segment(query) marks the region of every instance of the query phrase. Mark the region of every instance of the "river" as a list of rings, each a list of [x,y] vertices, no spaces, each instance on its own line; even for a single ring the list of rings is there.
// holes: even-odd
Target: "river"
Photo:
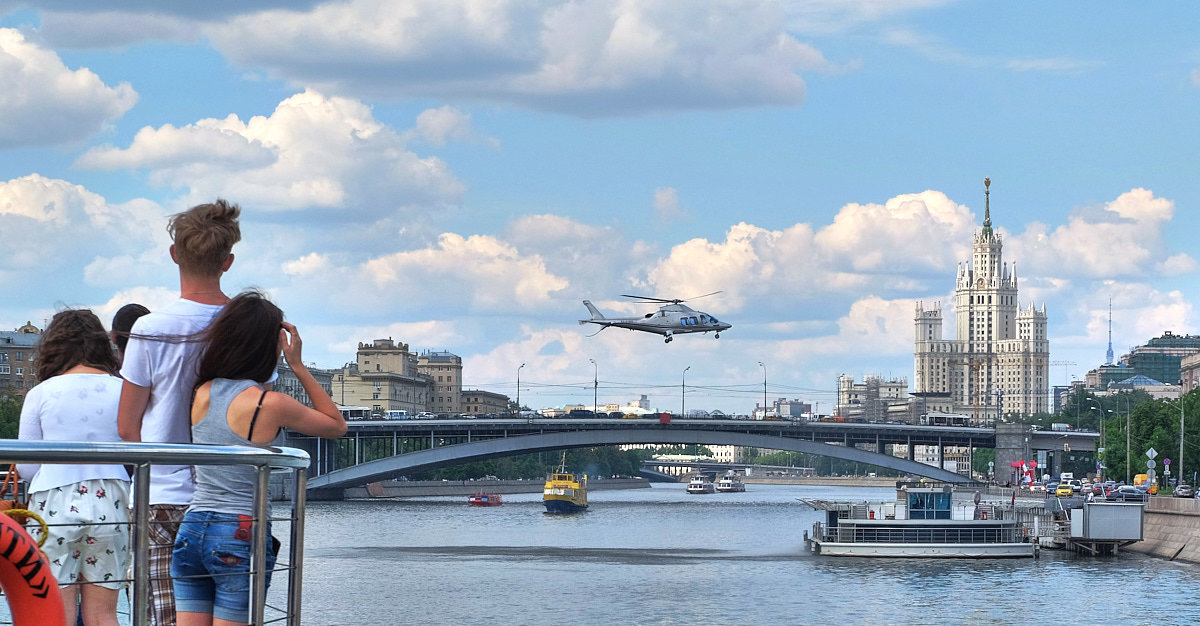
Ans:
[[[1191,622],[1200,611],[1194,590],[1200,585],[1200,567],[1123,552],[1119,557],[1096,558],[1045,550],[1039,560],[930,560],[842,559],[809,555],[801,538],[820,515],[797,501],[800,497],[869,500],[894,498],[892,489],[773,485],[751,485],[741,494],[688,495],[682,484],[632,490],[592,492],[589,512],[572,516],[545,516],[538,494],[506,495],[503,507],[472,508],[461,497],[371,501],[309,503],[304,580],[304,624],[646,624],[679,625],[747,623],[1023,623],[1039,621],[1136,624]]]

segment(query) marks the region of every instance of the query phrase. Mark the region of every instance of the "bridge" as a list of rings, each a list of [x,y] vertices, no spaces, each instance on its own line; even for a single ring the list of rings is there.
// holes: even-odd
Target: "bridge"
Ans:
[[[306,450],[313,459],[309,489],[326,493],[412,473],[469,462],[528,453],[575,448],[630,444],[729,445],[808,453],[863,463],[946,482],[971,482],[970,478],[913,459],[915,445],[993,449],[997,444],[996,431],[991,428],[900,424],[702,419],[676,419],[664,424],[652,419],[519,419],[389,420],[350,421],[348,434],[339,440],[323,440],[288,432],[286,445]],[[1094,438],[1088,433],[1055,433],[1047,441],[1059,445],[1068,438],[1078,451],[1094,449]],[[907,445],[907,459],[890,454],[891,445]]]

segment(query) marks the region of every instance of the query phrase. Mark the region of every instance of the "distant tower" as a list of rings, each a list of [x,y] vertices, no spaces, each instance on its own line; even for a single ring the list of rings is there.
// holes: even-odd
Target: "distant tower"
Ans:
[[[1112,344],[1112,306],[1111,295],[1109,299],[1108,324],[1108,345],[1106,355],[1106,365],[1113,365],[1114,354]]]

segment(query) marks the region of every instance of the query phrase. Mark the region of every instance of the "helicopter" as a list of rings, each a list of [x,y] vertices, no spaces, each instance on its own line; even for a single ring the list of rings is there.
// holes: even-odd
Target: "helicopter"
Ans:
[[[601,326],[601,331],[609,327],[617,327],[663,335],[665,343],[671,343],[675,334],[702,333],[714,332],[714,337],[719,339],[721,331],[731,328],[731,324],[723,322],[708,314],[694,309],[684,304],[685,299],[669,299],[623,294],[621,296],[644,302],[662,303],[657,312],[638,317],[607,318],[588,300],[582,301],[592,315],[591,319],[579,320],[579,324],[595,324]],[[692,300],[716,294],[721,292],[714,292],[703,296],[698,296]]]

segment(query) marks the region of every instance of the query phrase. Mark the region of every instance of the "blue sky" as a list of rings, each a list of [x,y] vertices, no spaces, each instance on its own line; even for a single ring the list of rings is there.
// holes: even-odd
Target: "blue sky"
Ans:
[[[0,229],[9,251],[0,258],[0,329],[43,320],[64,306],[92,306],[105,318],[129,300],[160,307],[178,289],[164,230],[167,215],[219,196],[242,204],[244,238],[226,286],[265,288],[303,332],[307,360],[327,368],[351,361],[358,342],[388,336],[420,349],[449,350],[464,357],[466,385],[513,394],[522,362],[522,398],[535,407],[591,401],[592,358],[598,363],[601,401],[627,401],[644,393],[660,408],[676,409],[685,366],[689,406],[748,412],[759,399],[765,362],[770,396],[815,401],[830,409],[839,373],[911,377],[913,305],[940,301],[949,314],[953,275],[983,217],[983,177],[992,177],[992,216],[1021,280],[1021,301],[1048,307],[1052,360],[1076,362],[1050,372],[1056,385],[1104,361],[1108,299],[1113,298],[1113,345],[1118,354],[1165,330],[1197,334],[1195,232],[1200,59],[1193,7],[1002,6],[937,0],[776,2],[399,2],[356,0],[348,2],[239,2],[142,11],[140,2],[0,3],[0,174]],[[593,336],[577,324],[585,297],[610,312],[645,313],[618,294],[687,297],[721,290],[693,305],[735,325],[720,338],[688,336],[667,345],[654,336],[612,330]]]

